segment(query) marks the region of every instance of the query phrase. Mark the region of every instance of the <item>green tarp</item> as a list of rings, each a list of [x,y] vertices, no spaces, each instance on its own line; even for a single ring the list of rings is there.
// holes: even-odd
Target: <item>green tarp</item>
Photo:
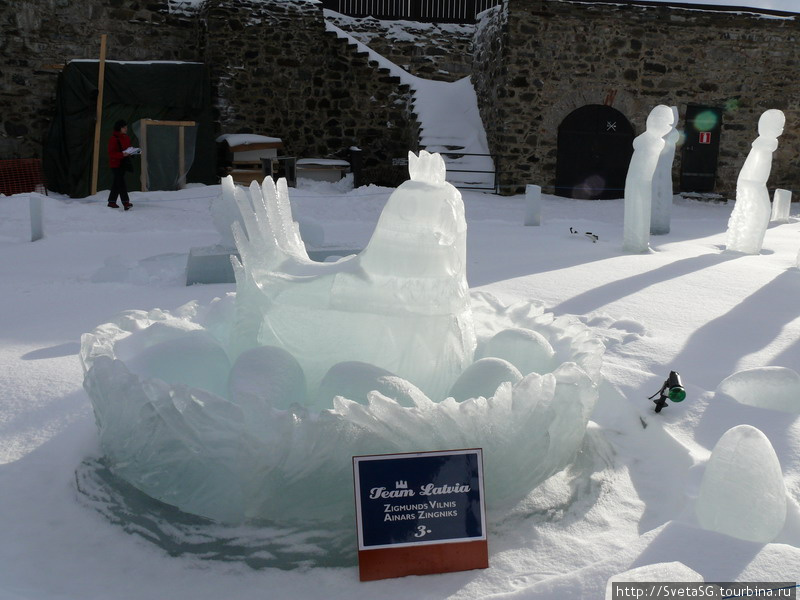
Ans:
[[[216,184],[216,148],[214,137],[208,71],[203,63],[167,62],[126,62],[106,61],[98,173],[98,190],[110,189],[111,175],[108,165],[107,146],[115,122],[122,118],[130,125],[141,119],[197,122],[194,159],[186,182]],[[76,60],[67,64],[58,79],[56,115],[47,136],[43,154],[43,166],[48,189],[74,197],[85,197],[91,194],[91,178],[98,91],[99,60]],[[140,190],[139,161],[134,159],[135,170],[127,176],[128,190]],[[139,145],[132,127],[128,127],[134,146]]]

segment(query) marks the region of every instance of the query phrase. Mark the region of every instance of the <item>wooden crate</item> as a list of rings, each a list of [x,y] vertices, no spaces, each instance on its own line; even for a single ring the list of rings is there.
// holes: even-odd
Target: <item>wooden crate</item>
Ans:
[[[235,183],[248,187],[253,180],[261,183],[266,175],[262,163],[262,159],[277,159],[277,150],[283,147],[282,141],[275,139],[277,141],[248,143],[229,147],[233,155],[232,167],[230,173]]]

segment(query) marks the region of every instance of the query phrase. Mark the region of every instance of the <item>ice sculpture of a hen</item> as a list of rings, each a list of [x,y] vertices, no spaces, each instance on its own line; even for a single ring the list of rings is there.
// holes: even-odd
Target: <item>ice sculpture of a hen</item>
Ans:
[[[353,512],[351,456],[356,455],[482,447],[488,508],[506,507],[524,498],[534,487],[569,464],[580,447],[596,397],[604,345],[574,316],[555,317],[531,301],[508,306],[486,293],[469,293],[465,273],[466,224],[461,194],[446,181],[442,157],[423,152],[410,156],[410,178],[391,195],[365,251],[332,263],[311,262],[292,218],[286,181],[239,188],[226,179],[215,213],[231,223],[242,263],[235,263],[237,291],[204,306],[194,301],[176,310],[127,311],[82,337],[81,358],[85,373],[84,386],[92,401],[105,463],[118,476],[154,498],[194,514],[225,522],[264,521],[310,525],[347,522]]]
[[[311,261],[292,217],[285,179],[276,186],[266,178],[262,186],[254,182],[248,192],[234,186],[230,178],[223,183],[223,195],[238,206],[244,228],[234,224],[234,237],[243,262],[236,270],[238,318],[235,343],[241,348],[276,345],[292,353],[302,367],[313,395],[330,367],[347,360],[372,364],[414,383],[431,398],[442,400],[459,374],[473,361],[476,342],[466,276],[466,222],[460,193],[445,180],[445,165],[440,155],[422,151],[419,157],[409,153],[410,178],[391,195],[366,250],[331,264]]]

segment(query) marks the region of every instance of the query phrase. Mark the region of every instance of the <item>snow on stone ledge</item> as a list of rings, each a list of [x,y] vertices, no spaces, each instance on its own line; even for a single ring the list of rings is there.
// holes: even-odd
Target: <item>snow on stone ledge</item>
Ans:
[[[224,134],[215,139],[217,143],[225,141],[232,147],[252,144],[271,143],[278,143],[283,141],[279,138],[255,134]]]

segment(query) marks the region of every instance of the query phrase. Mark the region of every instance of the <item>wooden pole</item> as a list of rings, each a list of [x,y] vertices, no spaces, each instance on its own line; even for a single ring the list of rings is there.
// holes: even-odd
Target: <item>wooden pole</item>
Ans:
[[[185,186],[185,177],[186,175],[184,171],[185,159],[185,126],[179,126],[179,182],[178,184],[181,189]]]
[[[140,173],[140,183],[141,191],[148,191],[147,172],[148,167],[147,162],[148,158],[147,145],[147,126],[151,121],[148,119],[142,119],[140,125],[140,130],[139,141],[141,148]]]
[[[99,158],[99,150],[101,130],[103,106],[104,74],[106,54],[106,44],[107,34],[101,34],[101,43],[99,64],[98,85],[98,94],[96,112],[96,120],[94,141],[92,171],[91,195],[97,194]]]

